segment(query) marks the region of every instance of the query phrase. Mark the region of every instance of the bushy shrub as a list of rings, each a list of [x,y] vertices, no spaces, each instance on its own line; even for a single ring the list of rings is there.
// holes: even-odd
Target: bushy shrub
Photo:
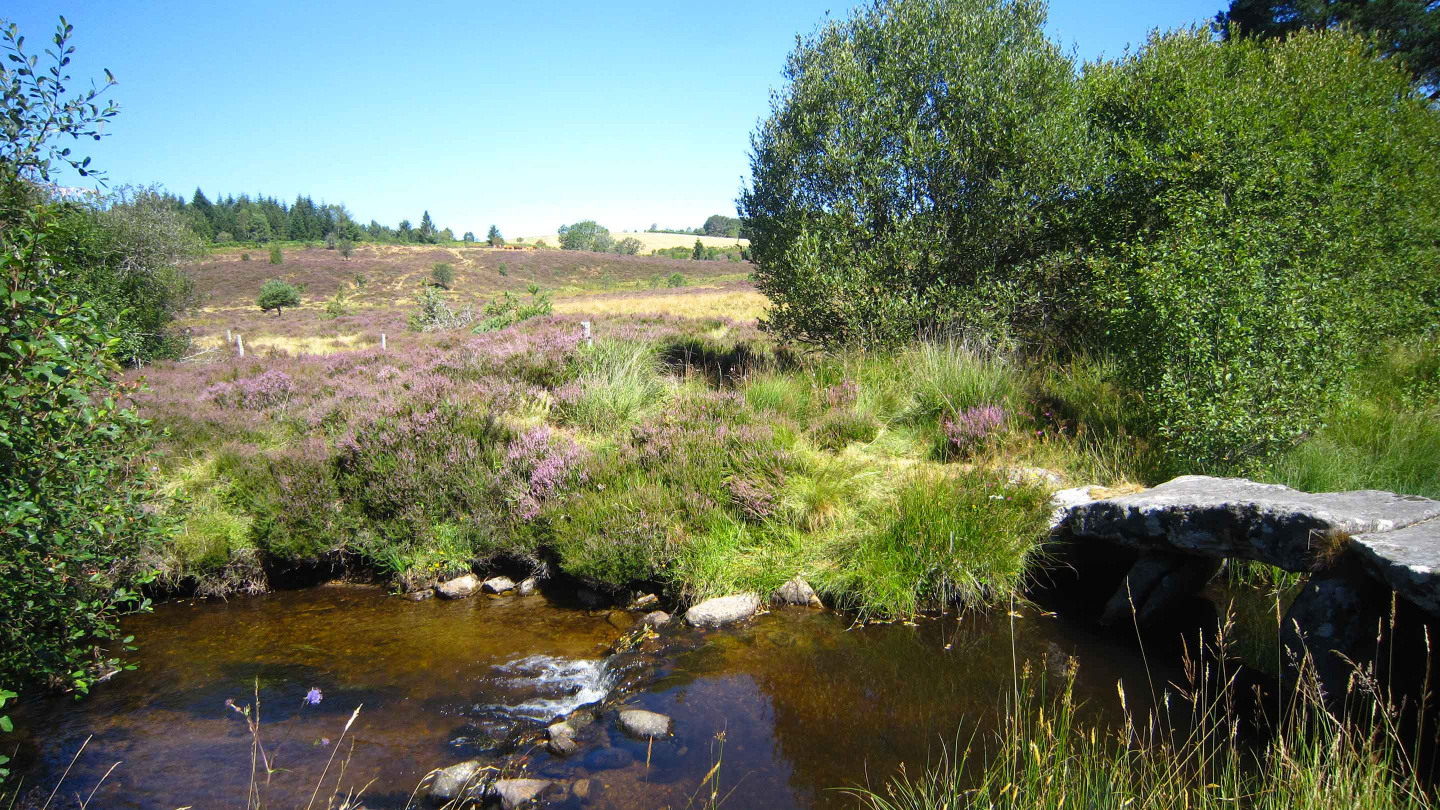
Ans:
[[[1086,228],[1096,243],[1086,266],[1091,275],[1079,317],[1084,340],[1118,357],[1125,381],[1143,392],[1144,409],[1177,468],[1242,468],[1289,445],[1316,425],[1330,403],[1347,392],[1359,356],[1386,338],[1409,335],[1433,321],[1440,308],[1440,121],[1396,66],[1375,60],[1364,41],[1342,32],[1301,33],[1276,43],[1242,39],[1218,42],[1206,28],[1153,37],[1140,51],[1116,63],[1093,66],[1085,76],[1091,110],[1106,143],[1108,181],[1089,203]]]
[[[273,265],[279,265],[283,263],[283,253],[281,249],[278,245],[272,245],[269,250],[269,262]]]
[[[552,306],[549,293],[542,290],[538,284],[532,283],[527,288],[531,300],[523,302],[508,291],[502,291],[501,295],[487,303],[483,312],[484,317],[473,330],[477,333],[496,331],[522,321],[551,314]]]
[[[433,283],[437,286],[443,289],[448,290],[453,286],[455,276],[453,265],[441,262],[434,265],[431,272]]]
[[[410,330],[421,332],[443,331],[465,327],[474,321],[474,315],[468,304],[458,310],[452,309],[438,288],[433,286],[422,286],[417,294],[417,310],[409,316],[407,323]]]
[[[667,280],[667,286],[673,288],[685,287],[686,283],[686,278],[683,273],[675,272],[670,275]]]
[[[624,255],[637,255],[643,246],[639,240],[633,237],[625,237],[615,243],[614,250],[617,254]]]
[[[349,291],[347,285],[342,283],[332,298],[327,301],[324,312],[324,316],[331,319],[350,314],[351,310],[349,303]]]
[[[250,262],[250,256],[248,252],[246,252],[241,254],[241,262]]]
[[[274,310],[278,318],[282,313],[284,308],[292,308],[300,306],[299,292],[296,287],[282,280],[266,280],[262,285],[257,300],[257,304],[263,312]]]

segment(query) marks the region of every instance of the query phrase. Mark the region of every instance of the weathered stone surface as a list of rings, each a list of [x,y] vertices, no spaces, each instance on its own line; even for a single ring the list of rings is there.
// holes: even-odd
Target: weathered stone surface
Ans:
[[[535,800],[548,788],[552,785],[552,781],[535,779],[502,779],[495,782],[491,791],[498,799],[503,810],[514,810],[528,802]]]
[[[1291,694],[1298,673],[1296,666],[1308,653],[1326,701],[1334,707],[1343,703],[1349,679],[1355,665],[1373,661],[1380,628],[1389,607],[1389,598],[1384,585],[1372,577],[1352,560],[1333,570],[1313,576],[1307,581],[1286,614],[1281,631],[1281,641],[1287,653],[1284,676],[1288,682],[1284,694]]]
[[[686,614],[686,619],[693,625],[701,627],[716,627],[750,618],[759,610],[760,600],[754,594],[744,593],[708,599],[690,608]]]
[[[472,574],[465,575],[449,580],[437,586],[435,590],[441,598],[452,599],[459,599],[468,597],[474,594],[480,585],[479,580]]]
[[[1057,472],[1043,468],[1035,467],[1008,467],[1005,471],[1008,482],[1013,485],[1039,486],[1057,489],[1063,486],[1064,481],[1062,476]]]
[[[1101,538],[1142,550],[1174,551],[1198,556],[1251,558],[1293,571],[1311,570],[1317,556],[1337,533],[1353,535],[1372,532],[1389,532],[1440,516],[1440,501],[1379,491],[1361,491],[1311,494],[1276,485],[1204,476],[1184,476],[1136,494],[1096,501],[1070,508],[1061,528],[1076,536]]]
[[[670,732],[672,721],[668,716],[650,711],[634,709],[620,711],[619,716],[619,722],[621,727],[628,735],[642,739],[652,739],[668,736]]]
[[[671,618],[669,614],[663,611],[656,610],[646,614],[642,620],[645,625],[653,628],[657,628],[668,623]]]
[[[1092,487],[1087,485],[1058,491],[1052,494],[1050,503],[1054,510],[1052,514],[1050,526],[1053,531],[1064,523],[1068,517],[1071,508],[1092,502],[1096,500],[1091,494]]]
[[[472,787],[478,780],[477,776],[483,764],[478,760],[470,760],[441,769],[436,772],[432,780],[428,795],[431,800],[442,803],[456,799],[468,788]]]
[[[485,580],[482,584],[482,589],[485,593],[496,594],[504,593],[515,589],[516,585],[510,578],[503,576],[497,576]]]
[[[1365,533],[1352,537],[1351,546],[1373,571],[1401,596],[1432,616],[1440,616],[1440,519],[1433,519],[1389,532]]]
[[[435,596],[435,592],[433,588],[425,588],[420,590],[409,592],[401,596],[409,601],[418,602],[427,600]]]
[[[1109,625],[1127,625],[1133,622],[1142,627],[1151,627],[1163,621],[1171,615],[1176,607],[1195,594],[1213,578],[1223,564],[1221,559],[1151,551],[1141,554],[1105,606],[1100,622]]]
[[[564,736],[562,737],[554,737],[548,740],[546,747],[552,754],[563,757],[567,756],[574,752],[578,748],[578,744],[573,736]]]
[[[635,623],[635,618],[627,612],[615,610],[606,615],[606,622],[620,631],[627,631],[633,627]]]
[[[658,603],[659,599],[655,594],[646,593],[638,595],[630,604],[627,609],[632,610],[640,610]]]
[[[583,802],[589,798],[592,788],[592,782],[588,777],[575,780],[571,787],[571,793]]]
[[[824,607],[819,598],[811,586],[801,577],[797,576],[783,584],[774,595],[773,601],[786,604],[816,607]]]
[[[529,596],[534,594],[538,588],[538,583],[536,577],[528,577],[520,582],[516,588],[517,594],[521,596]]]
[[[585,766],[592,771],[614,770],[626,767],[635,759],[625,748],[613,747],[603,747],[595,750],[585,757]]]

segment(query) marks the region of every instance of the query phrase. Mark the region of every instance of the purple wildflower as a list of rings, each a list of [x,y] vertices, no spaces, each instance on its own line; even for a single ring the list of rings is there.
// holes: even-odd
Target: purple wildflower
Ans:
[[[1006,418],[1005,409],[998,405],[989,404],[976,407],[962,409],[954,420],[942,419],[942,426],[953,448],[963,454],[969,454],[980,450],[992,443],[1004,429]]]
[[[304,698],[304,702],[310,705],[319,705],[324,697],[320,689],[316,687],[312,687],[306,694]]]

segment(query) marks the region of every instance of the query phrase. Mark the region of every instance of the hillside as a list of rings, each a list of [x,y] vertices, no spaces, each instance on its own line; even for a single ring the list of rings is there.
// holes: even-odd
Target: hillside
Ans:
[[[726,261],[697,261],[559,250],[503,251],[479,247],[408,246],[362,244],[348,260],[322,246],[285,249],[283,264],[270,265],[266,249],[219,250],[188,270],[196,288],[196,306],[177,324],[190,333],[196,351],[215,350],[224,344],[226,330],[242,333],[251,348],[314,353],[337,351],[377,343],[383,331],[392,342],[405,334],[407,317],[416,308],[416,295],[429,281],[436,263],[449,263],[456,275],[446,298],[453,307],[480,307],[504,291],[524,298],[532,282],[553,295],[555,312],[599,317],[650,314],[754,320],[763,313],[765,300],[748,281],[749,264]],[[279,315],[262,313],[254,303],[262,281],[276,277],[302,288],[302,306]],[[343,287],[348,314],[330,318],[325,309]]]
[[[668,233],[636,232],[614,232],[611,234],[617,241],[628,237],[636,239],[642,243],[641,253],[648,253],[654,250],[682,247],[692,247],[698,238],[704,246],[722,248],[748,245],[750,240]],[[523,236],[522,240],[509,240],[519,244],[533,244],[543,239],[550,246],[559,245],[559,236],[555,233]]]

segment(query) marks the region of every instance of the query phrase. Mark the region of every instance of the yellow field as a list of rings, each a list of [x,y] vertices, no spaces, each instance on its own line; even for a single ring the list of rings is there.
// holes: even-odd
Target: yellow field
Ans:
[[[650,314],[663,314],[692,318],[726,317],[736,320],[754,320],[764,315],[769,302],[761,293],[751,290],[718,289],[706,290],[693,288],[685,292],[627,295],[621,294],[579,297],[555,300],[554,305],[555,312],[565,314],[587,314],[599,317]]]
[[[748,246],[749,240],[717,237],[645,232],[633,233],[612,232],[612,237],[618,241],[627,237],[633,237],[642,243],[641,253],[646,254],[654,250],[678,247],[693,247],[697,238],[706,246],[720,248],[736,246]],[[555,247],[559,245],[559,234],[552,233],[533,236],[524,236],[522,244],[533,244],[543,238],[549,246]]]

